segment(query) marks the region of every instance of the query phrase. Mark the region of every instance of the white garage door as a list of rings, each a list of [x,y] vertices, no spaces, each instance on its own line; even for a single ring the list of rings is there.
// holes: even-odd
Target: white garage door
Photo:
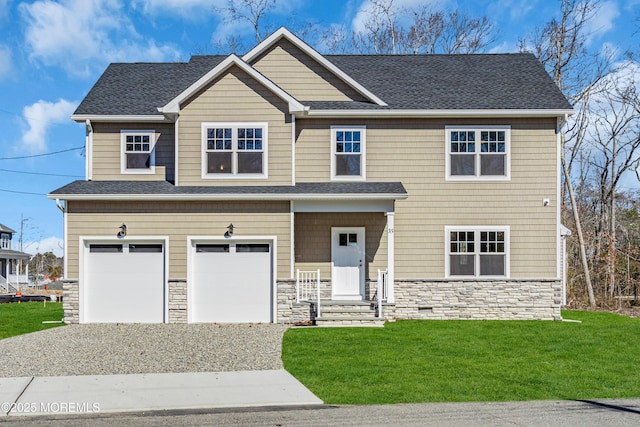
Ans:
[[[84,286],[84,323],[162,323],[164,319],[165,294],[164,277],[164,247],[161,243],[147,244],[119,243],[117,244],[89,244],[87,252],[87,265],[86,282]]]
[[[195,322],[219,322],[223,323],[272,322],[272,266],[271,245],[267,243],[221,243],[219,244],[196,244],[193,259],[193,283],[190,298],[190,321]]]

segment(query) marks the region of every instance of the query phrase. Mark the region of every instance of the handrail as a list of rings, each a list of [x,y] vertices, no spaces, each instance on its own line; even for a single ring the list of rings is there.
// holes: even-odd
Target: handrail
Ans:
[[[320,277],[320,269],[313,271],[302,271],[298,269],[296,272],[296,302],[306,301],[305,302],[315,303],[316,307],[316,317],[320,317],[321,307],[320,309],[321,300]]]
[[[388,277],[388,269],[382,270],[378,269],[377,292],[376,290],[377,304],[377,316],[379,319],[383,319],[382,306],[382,301],[387,299],[388,283],[387,285]]]

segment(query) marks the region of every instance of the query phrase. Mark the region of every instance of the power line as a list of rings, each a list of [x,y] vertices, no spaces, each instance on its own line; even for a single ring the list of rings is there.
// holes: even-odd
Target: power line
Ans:
[[[58,154],[71,151],[77,150],[84,149],[84,146],[80,146],[78,147],[72,148],[64,150],[53,152],[27,156],[9,157],[0,157],[0,160],[13,160],[22,159],[33,158],[52,155]]]
[[[0,192],[5,192],[19,194],[31,195],[42,196],[46,196],[46,194],[42,193],[25,192],[21,191],[17,191],[2,189],[0,189]]]
[[[0,169],[0,172],[6,172],[24,174],[34,175],[45,176],[62,177],[79,178],[83,178],[83,176],[76,175],[54,174],[47,173],[31,172],[20,171],[4,169]]]

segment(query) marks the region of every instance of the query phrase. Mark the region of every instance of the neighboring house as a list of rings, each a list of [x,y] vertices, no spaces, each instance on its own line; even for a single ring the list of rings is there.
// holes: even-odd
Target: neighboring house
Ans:
[[[12,243],[13,235],[16,231],[0,223],[0,293],[13,293],[20,290],[24,286],[28,284],[28,264],[31,256],[29,254],[13,250]]]
[[[86,125],[86,180],[72,182],[48,195],[64,205],[65,257],[65,322],[293,322],[310,320],[310,306],[321,294],[321,319],[379,315],[377,298],[383,299],[382,316],[388,319],[560,319],[562,288],[559,155],[561,126],[573,109],[532,54],[382,56],[378,55],[321,55],[283,27],[243,56],[193,56],[188,63],[150,63],[110,64],[71,118]]]

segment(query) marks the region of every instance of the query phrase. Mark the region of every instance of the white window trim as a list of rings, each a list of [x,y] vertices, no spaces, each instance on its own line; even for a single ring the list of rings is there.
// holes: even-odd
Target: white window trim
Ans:
[[[11,238],[11,234],[7,233],[0,233],[0,249],[10,250],[12,249],[11,244],[12,239]]]
[[[445,246],[444,249],[445,269],[444,273],[446,278],[455,278],[480,280],[503,279],[510,278],[510,226],[445,226],[444,235]],[[480,240],[480,232],[494,232],[496,231],[505,233],[505,276],[482,276],[479,274],[480,270],[479,260]],[[470,275],[453,275],[449,274],[450,270],[450,233],[453,231],[461,231],[465,232],[470,231],[476,232],[474,238],[475,242],[474,246],[476,250],[474,254],[475,270],[476,274],[472,276]]]
[[[155,147],[158,136],[155,132],[155,130],[120,130],[121,148],[120,147],[121,160],[121,174],[155,174]],[[126,148],[126,135],[146,135],[150,136],[150,167],[146,169],[129,169],[126,167],[127,163]]]
[[[511,126],[505,125],[471,126],[445,126],[445,142],[446,146],[445,153],[445,177],[446,181],[507,181],[511,180]],[[478,133],[484,130],[501,130],[505,131],[505,175],[479,175],[480,171],[480,146],[481,142]],[[451,132],[456,130],[461,131],[474,131],[477,133],[476,138],[476,150],[475,154],[476,168],[476,175],[451,175],[450,171],[451,165]]]
[[[268,122],[203,122],[201,125],[201,175],[202,179],[226,180],[247,179],[268,179]],[[235,130],[242,127],[251,128],[263,128],[263,174],[237,174],[237,134]],[[207,171],[208,166],[207,161],[207,129],[212,127],[219,128],[225,127],[235,129],[232,133],[232,150],[233,156],[232,163],[233,173],[229,174],[212,174]]]
[[[330,176],[332,181],[366,181],[366,126],[362,125],[357,125],[355,126],[331,126],[331,145]],[[361,134],[361,142],[360,140],[361,148],[360,152],[361,158],[361,175],[354,176],[342,175],[336,175],[336,131],[359,131]]]

